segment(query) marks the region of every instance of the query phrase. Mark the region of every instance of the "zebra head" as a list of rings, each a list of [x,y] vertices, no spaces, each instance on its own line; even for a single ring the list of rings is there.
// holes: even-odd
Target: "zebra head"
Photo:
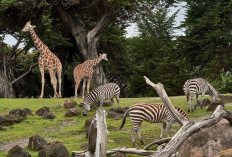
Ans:
[[[218,99],[219,94],[216,90],[212,85],[208,84],[209,85],[208,92],[211,97],[213,101],[213,103],[216,99],[217,97]]]
[[[83,106],[82,114],[85,116],[87,116],[87,112],[90,111],[90,104],[88,104],[84,102],[83,102],[79,104]]]

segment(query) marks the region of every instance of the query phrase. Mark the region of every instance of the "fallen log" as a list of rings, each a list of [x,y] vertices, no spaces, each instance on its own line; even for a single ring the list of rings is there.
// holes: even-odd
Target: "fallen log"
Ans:
[[[108,149],[106,153],[107,155],[109,154],[113,154],[117,152],[127,153],[132,154],[136,154],[144,156],[147,156],[155,153],[157,151],[147,150],[136,148],[132,148],[120,147],[118,148],[109,150]]]
[[[153,142],[144,147],[145,151],[146,150],[153,145],[157,144],[160,145],[164,143],[170,142],[169,141],[173,138],[170,137],[168,138],[164,138]]]

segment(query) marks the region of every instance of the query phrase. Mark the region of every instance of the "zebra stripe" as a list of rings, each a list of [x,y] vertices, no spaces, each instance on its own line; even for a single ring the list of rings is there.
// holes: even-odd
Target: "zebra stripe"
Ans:
[[[186,81],[183,87],[184,92],[186,97],[187,97],[188,107],[188,112],[190,112],[190,106],[193,113],[193,107],[192,102],[194,98],[195,96],[196,98],[195,104],[194,108],[196,109],[197,102],[198,98],[198,95],[201,95],[201,106],[202,108],[202,103],[205,93],[208,93],[214,102],[216,98],[217,98],[219,93],[217,92],[215,88],[202,78],[199,78],[195,79],[190,79]],[[190,96],[190,101],[189,99]]]
[[[153,123],[163,123],[163,127],[162,128],[160,137],[162,138],[162,137],[167,125],[168,136],[170,136],[170,133],[171,127],[175,120],[167,109],[163,103],[138,103],[140,104],[135,104],[131,107],[128,109],[123,118],[122,125],[121,123],[120,129],[122,129],[125,123],[127,114],[129,114],[132,122],[133,123],[132,134],[132,141],[136,146],[135,139],[135,132],[137,132],[140,141],[143,145],[142,137],[141,139],[140,130],[141,124],[144,120],[145,121]],[[176,110],[187,119],[189,120],[187,113],[186,113],[181,109],[177,107],[175,107]]]
[[[111,102],[114,108],[114,104],[113,97],[116,97],[117,102],[118,106],[119,107],[120,107],[119,102],[120,89],[118,85],[115,83],[109,83],[104,85],[103,85],[96,88],[91,91],[85,98],[82,102],[83,106],[83,115],[87,115],[87,111],[91,110],[90,109],[90,105],[96,100],[99,100],[100,102],[100,107],[102,108],[103,101],[109,99],[110,99]]]

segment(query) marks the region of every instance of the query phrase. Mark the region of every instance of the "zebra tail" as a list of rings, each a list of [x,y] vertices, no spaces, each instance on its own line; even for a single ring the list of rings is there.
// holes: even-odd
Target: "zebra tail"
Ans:
[[[122,129],[126,121],[126,118],[128,114],[131,110],[133,108],[129,108],[124,115],[122,123],[119,129],[120,131]]]

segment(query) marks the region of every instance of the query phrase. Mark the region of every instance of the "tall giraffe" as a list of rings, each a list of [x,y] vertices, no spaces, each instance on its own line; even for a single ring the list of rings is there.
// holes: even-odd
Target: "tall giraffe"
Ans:
[[[77,90],[79,86],[81,80],[83,79],[82,94],[82,98],[84,98],[84,94],[86,82],[87,82],[87,95],[89,92],[89,88],[90,82],[92,78],[93,72],[93,66],[97,65],[101,60],[109,61],[108,60],[106,56],[108,54],[103,54],[98,57],[92,60],[87,60],[83,63],[76,66],[73,72],[73,74],[75,82],[75,98],[77,98]]]
[[[49,49],[40,39],[35,32],[34,29],[37,26],[31,25],[31,21],[28,21],[25,26],[22,30],[22,32],[30,32],[32,39],[33,40],[35,45],[40,52],[40,54],[38,60],[39,67],[41,74],[42,87],[41,92],[40,98],[43,98],[44,92],[44,86],[45,82],[44,75],[44,70],[48,70],[48,71],[50,75],[51,83],[53,87],[54,91],[54,98],[62,97],[61,94],[61,81],[62,65],[60,61],[56,55],[52,53]],[[57,85],[56,72],[58,76],[59,86],[59,94],[57,94]]]

